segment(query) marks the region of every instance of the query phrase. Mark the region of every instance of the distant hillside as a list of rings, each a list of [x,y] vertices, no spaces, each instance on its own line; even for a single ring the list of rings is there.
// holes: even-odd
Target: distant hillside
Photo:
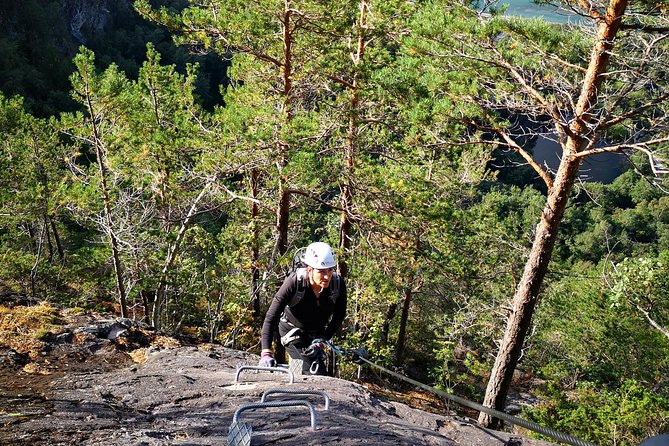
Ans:
[[[187,62],[199,62],[201,66],[200,84],[198,90],[204,105],[208,107],[220,102],[219,85],[225,82],[225,64],[215,56],[195,57],[188,54],[187,49],[175,47],[168,32],[145,21],[134,11],[131,0],[26,0],[19,2],[0,2],[0,52],[4,55],[0,60],[0,90],[7,96],[18,95],[23,96],[30,111],[38,116],[48,116],[75,109],[76,105],[69,95],[69,77],[74,68],[71,61],[82,44],[95,51],[98,65],[103,68],[114,62],[130,77],[134,77],[145,58],[146,42],[152,42],[161,54],[164,64],[176,64],[181,71]],[[162,0],[154,2],[178,8],[187,3],[182,0]]]

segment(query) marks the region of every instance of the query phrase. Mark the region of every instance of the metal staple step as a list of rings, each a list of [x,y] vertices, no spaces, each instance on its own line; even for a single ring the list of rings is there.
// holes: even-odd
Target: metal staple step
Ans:
[[[299,359],[295,359],[291,358],[289,362],[288,369],[292,371],[294,374],[298,374],[302,373],[303,364],[303,360]]]
[[[249,446],[251,441],[252,427],[248,424],[239,422],[239,417],[242,412],[253,409],[281,407],[302,406],[307,407],[310,413],[310,419],[311,431],[316,431],[316,412],[314,406],[309,402],[305,400],[290,400],[286,401],[260,402],[244,404],[237,409],[234,414],[232,423],[229,428],[228,439],[228,446]]]
[[[294,375],[292,371],[286,368],[278,367],[268,367],[254,366],[245,365],[238,367],[235,376],[235,382],[239,382],[239,377],[242,371],[246,370],[265,371],[284,373],[288,374],[289,378],[289,384],[294,384]]]
[[[227,441],[228,446],[250,446],[251,439],[252,433],[252,429],[251,425],[244,423],[234,422],[230,425],[228,434]]]
[[[329,410],[330,399],[328,395],[324,391],[303,389],[290,389],[272,388],[264,391],[261,397],[261,402],[265,402],[270,394],[278,394],[301,395],[319,395],[323,396],[324,400],[324,410]]]

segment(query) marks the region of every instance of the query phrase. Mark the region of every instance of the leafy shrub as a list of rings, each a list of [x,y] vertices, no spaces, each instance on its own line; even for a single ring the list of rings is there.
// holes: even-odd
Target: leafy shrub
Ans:
[[[529,419],[543,425],[596,444],[611,444],[621,446],[635,446],[645,438],[669,430],[669,398],[654,393],[635,380],[630,379],[623,382],[619,388],[610,390],[597,388],[594,384],[589,382],[579,383],[574,391],[566,394],[549,385],[545,401],[539,406],[525,410],[525,416]]]

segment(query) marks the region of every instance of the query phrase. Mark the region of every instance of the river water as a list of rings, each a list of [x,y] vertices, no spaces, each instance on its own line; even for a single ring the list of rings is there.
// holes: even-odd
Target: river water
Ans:
[[[499,5],[506,4],[508,5],[506,15],[511,15],[529,18],[541,17],[550,22],[562,23],[566,23],[570,17],[565,11],[561,11],[555,7],[547,5],[539,5],[535,4],[530,0],[500,0]]]
[[[626,166],[626,156],[616,153],[605,153],[592,156],[585,159],[582,167],[578,173],[582,181],[595,181],[605,183],[609,183],[622,173]],[[510,15],[531,18],[542,18],[553,23],[566,23],[578,21],[578,17],[552,6],[535,4],[530,0],[500,0],[499,5],[508,4],[506,15]],[[555,172],[559,164],[561,153],[561,147],[549,138],[540,137],[532,149],[533,157],[538,163]]]

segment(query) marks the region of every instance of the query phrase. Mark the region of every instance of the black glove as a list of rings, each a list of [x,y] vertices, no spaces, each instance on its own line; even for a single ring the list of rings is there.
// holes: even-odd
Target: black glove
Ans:
[[[362,365],[366,362],[362,360],[364,359],[368,359],[369,357],[367,350],[366,350],[362,348],[355,348],[357,349],[353,349],[348,352],[351,360],[356,364],[361,365]]]

